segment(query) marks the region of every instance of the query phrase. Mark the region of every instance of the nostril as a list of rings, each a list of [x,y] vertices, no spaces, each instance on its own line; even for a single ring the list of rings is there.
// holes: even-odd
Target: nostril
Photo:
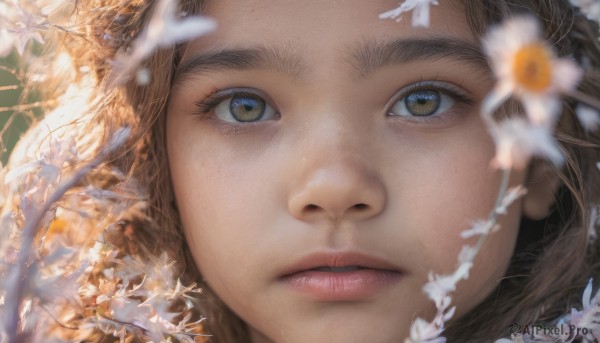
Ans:
[[[360,210],[368,208],[368,205],[361,203],[354,205],[354,209],[355,208],[358,210]]]
[[[313,212],[318,209],[318,206],[313,204],[310,204],[306,206],[306,210],[309,212]]]
[[[323,208],[317,205],[313,204],[309,204],[304,207],[305,214],[314,214],[318,213],[322,210],[324,210]],[[362,203],[359,203],[352,206],[352,207],[348,209],[350,212],[359,211],[357,212],[362,212],[370,208],[370,206],[366,204]]]

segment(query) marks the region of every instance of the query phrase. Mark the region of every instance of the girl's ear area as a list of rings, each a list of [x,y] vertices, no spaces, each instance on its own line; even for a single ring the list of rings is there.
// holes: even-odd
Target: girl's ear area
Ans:
[[[550,211],[556,199],[556,194],[562,182],[556,170],[545,162],[540,160],[534,160],[530,166],[524,184],[527,189],[527,193],[524,197],[522,205],[522,214],[529,219],[534,220],[540,220],[546,218],[550,213]]]

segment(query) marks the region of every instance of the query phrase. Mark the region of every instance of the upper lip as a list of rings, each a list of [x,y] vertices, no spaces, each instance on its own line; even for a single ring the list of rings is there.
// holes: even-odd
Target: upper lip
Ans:
[[[356,266],[373,269],[397,272],[402,272],[400,268],[392,263],[381,258],[364,254],[364,253],[352,251],[345,251],[343,252],[320,252],[307,255],[299,259],[288,268],[281,273],[281,277],[289,276],[301,272],[321,267],[341,267]]]

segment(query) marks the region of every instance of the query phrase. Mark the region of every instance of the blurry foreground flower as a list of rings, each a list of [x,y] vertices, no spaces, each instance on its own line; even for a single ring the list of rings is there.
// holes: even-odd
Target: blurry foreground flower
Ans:
[[[0,181],[11,184],[7,192],[0,188],[5,203],[0,216],[0,342],[52,342],[111,341],[196,342],[203,341],[203,317],[195,304],[200,292],[194,282],[183,284],[172,259],[166,252],[155,249],[157,225],[147,215],[143,189],[117,169],[102,164],[108,156],[126,143],[130,136],[129,127],[114,132],[111,140],[92,161],[82,162],[82,153],[66,130],[65,135],[52,136],[47,147],[41,146],[38,160],[8,164],[11,169]]]
[[[582,13],[585,14],[588,19],[593,20],[600,23],[600,2],[597,0],[570,0],[571,4],[576,7],[579,7]]]
[[[413,11],[412,20],[412,26],[417,26],[428,27],[430,22],[430,5],[438,5],[438,0],[406,0],[397,7],[398,8],[380,14],[379,19],[394,19],[400,22],[402,13]]]
[[[112,79],[110,84],[115,85],[123,82],[128,79],[131,75],[139,66],[141,62],[152,54],[156,48],[171,46],[178,43],[196,38],[214,30],[216,26],[215,21],[201,16],[192,16],[182,19],[178,19],[176,14],[177,6],[177,1],[173,0],[160,0],[157,4],[152,16],[147,26],[137,39],[134,41],[132,51],[118,55],[114,63]]]
[[[21,7],[20,5],[13,2],[0,3],[0,30],[4,31],[3,35],[6,40],[0,41],[0,49],[6,56],[12,49],[12,45],[16,48],[19,54],[23,54],[25,47],[30,40],[33,39],[40,43],[44,42],[41,32],[45,29],[47,24],[43,17],[37,16]]]
[[[483,105],[483,112],[491,114],[503,104],[509,97],[514,96],[520,100],[524,106],[529,120],[538,125],[553,127],[561,108],[560,95],[574,89],[582,76],[582,70],[571,60],[557,58],[551,48],[541,38],[541,30],[537,21],[531,17],[517,17],[508,20],[505,24],[490,31],[483,41],[484,48],[491,60],[491,66],[498,80],[497,85],[485,99]]]
[[[51,26],[61,26],[62,29],[67,30],[69,25],[68,20],[73,13],[75,0],[47,0],[25,1],[8,0],[0,2],[0,57],[5,57],[15,48],[22,56],[26,46],[32,39],[41,44],[44,43],[44,37]]]

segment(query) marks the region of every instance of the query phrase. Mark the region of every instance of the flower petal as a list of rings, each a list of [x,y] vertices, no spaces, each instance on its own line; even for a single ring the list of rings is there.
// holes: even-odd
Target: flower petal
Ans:
[[[600,124],[600,115],[597,110],[585,105],[579,104],[576,109],[576,113],[579,121],[585,130],[589,131],[593,131],[597,129]]]
[[[529,119],[533,124],[549,128],[554,128],[562,106],[562,103],[560,99],[557,95],[541,95],[528,93],[526,94],[521,94],[520,97]]]
[[[583,70],[573,61],[569,59],[565,58],[560,58],[562,59],[555,60],[553,64],[553,70],[554,74],[553,79],[553,84],[559,92],[568,92],[575,89],[581,79],[583,75]]]
[[[521,169],[525,168],[531,157],[536,156],[549,159],[556,165],[560,165],[564,162],[564,157],[557,142],[549,128],[541,126],[533,125],[521,118],[507,119],[500,123],[492,132],[493,137],[496,142],[496,155],[492,163],[496,167],[502,169],[507,169],[512,168]]]
[[[584,291],[582,299],[582,303],[584,307],[584,310],[590,307],[590,302],[592,290],[592,278],[590,278],[586,287]]]
[[[160,46],[169,46],[169,45],[189,40],[213,31],[216,27],[216,23],[214,20],[204,17],[196,16],[187,18],[178,23],[173,23],[165,28],[165,31],[159,43]]]

